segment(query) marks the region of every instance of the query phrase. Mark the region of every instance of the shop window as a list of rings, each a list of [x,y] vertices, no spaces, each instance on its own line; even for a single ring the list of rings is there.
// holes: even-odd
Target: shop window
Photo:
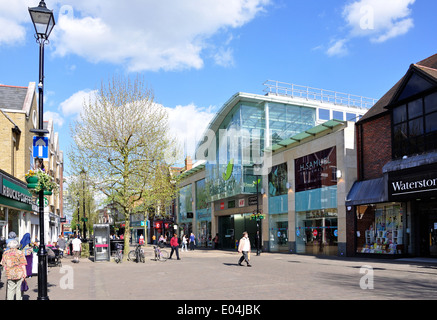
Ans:
[[[331,209],[317,210],[302,212],[296,212],[296,247],[297,253],[311,254],[336,255],[338,254],[338,218],[337,209]]]
[[[377,205],[358,206],[356,209],[357,223],[356,240],[358,253],[381,254],[402,254],[405,252],[404,241],[404,210],[399,203],[394,205]]]

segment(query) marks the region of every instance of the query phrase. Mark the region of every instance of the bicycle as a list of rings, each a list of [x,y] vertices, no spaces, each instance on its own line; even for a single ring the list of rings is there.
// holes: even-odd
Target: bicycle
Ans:
[[[118,244],[116,246],[116,253],[114,259],[117,264],[122,262],[123,258],[123,256],[122,245]]]
[[[144,251],[141,247],[140,243],[135,249],[130,251],[128,254],[128,260],[138,263],[139,262],[145,262],[145,258]]]
[[[154,248],[155,261],[159,261],[164,262],[169,258],[169,255],[167,251],[162,249],[155,245]]]

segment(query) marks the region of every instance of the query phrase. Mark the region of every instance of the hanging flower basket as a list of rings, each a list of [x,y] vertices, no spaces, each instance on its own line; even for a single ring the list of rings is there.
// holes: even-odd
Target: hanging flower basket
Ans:
[[[252,220],[261,220],[265,218],[263,214],[252,214],[250,218]]]
[[[53,178],[43,170],[39,169],[37,170],[30,170],[25,176],[26,181],[28,189],[35,193],[39,193],[39,191],[43,190],[45,195],[52,195],[53,191],[56,191],[58,187]]]

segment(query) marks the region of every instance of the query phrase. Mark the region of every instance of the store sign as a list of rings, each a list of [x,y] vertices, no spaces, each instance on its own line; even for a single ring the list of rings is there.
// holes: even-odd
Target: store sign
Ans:
[[[31,206],[35,204],[33,198],[27,189],[23,188],[8,180],[4,178],[1,180],[0,189],[0,194],[4,197],[18,202],[26,205],[30,205]]]
[[[336,171],[337,173],[336,152],[336,147],[332,147],[300,158],[295,160],[296,192],[311,190],[329,186],[333,186],[337,184]]]
[[[428,170],[422,167],[419,172],[407,172],[401,171],[393,172],[388,175],[388,190],[389,200],[391,201],[407,199],[412,199],[435,196],[435,192],[437,191],[437,168],[432,168]]]
[[[239,199],[239,207],[244,207],[245,205],[245,199]]]
[[[258,196],[252,196],[248,198],[248,204],[249,206],[256,205],[257,205],[258,201]]]

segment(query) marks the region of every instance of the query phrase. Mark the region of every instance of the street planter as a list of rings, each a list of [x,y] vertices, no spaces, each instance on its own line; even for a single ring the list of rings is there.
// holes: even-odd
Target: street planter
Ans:
[[[55,192],[58,187],[53,178],[43,170],[39,169],[37,170],[30,170],[25,176],[28,188],[32,193],[37,194],[42,190],[45,195],[52,195],[54,190]]]

